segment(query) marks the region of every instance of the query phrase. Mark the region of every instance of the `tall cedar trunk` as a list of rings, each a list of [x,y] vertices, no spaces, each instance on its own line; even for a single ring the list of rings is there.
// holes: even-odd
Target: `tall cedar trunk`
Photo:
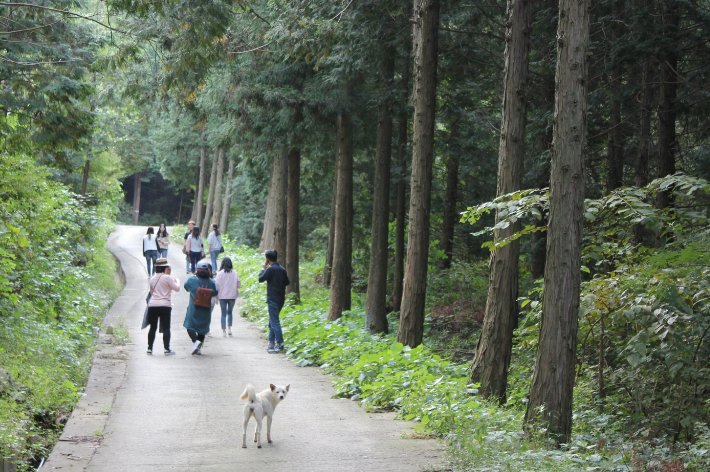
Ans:
[[[432,176],[436,94],[438,47],[438,35],[440,0],[414,0],[413,55],[414,60],[413,77],[413,145],[407,258],[399,327],[397,341],[414,348],[422,343],[427,280],[430,225],[430,204]]]
[[[396,195],[397,196],[395,214],[396,219],[395,234],[395,250],[393,276],[392,309],[396,312],[400,311],[403,287],[404,269],[404,260],[405,252],[404,245],[406,209],[406,188],[403,176],[406,175],[406,162],[405,158],[407,145],[407,131],[408,121],[405,117],[401,117],[398,127],[398,148],[397,167],[400,177],[397,184]]]
[[[264,226],[259,251],[263,252],[270,249],[276,250],[280,261],[286,261],[286,213],[288,174],[288,148],[284,145],[280,145],[276,151],[272,165],[271,177],[267,202],[267,208],[264,222]]]
[[[351,301],[351,281],[352,219],[353,197],[353,142],[351,116],[349,111],[343,111],[338,115],[337,126],[336,149],[338,159],[337,172],[338,176],[335,213],[335,225],[334,246],[328,319],[333,320],[339,319],[344,311],[349,309]],[[346,96],[350,95],[350,86],[346,84]]]
[[[208,228],[209,223],[211,219],[212,213],[216,178],[218,166],[218,161],[219,151],[215,151],[213,159],[210,180],[208,196],[207,202],[207,206],[205,212],[204,218],[198,221],[197,224],[200,228],[203,233],[208,234],[208,232],[205,232]]]
[[[366,298],[366,326],[372,334],[389,332],[387,317],[387,279],[388,257],[389,210],[391,159],[393,125],[392,116],[392,102],[389,97],[394,76],[394,48],[385,44],[383,46],[383,53],[380,74],[380,88],[382,95],[387,98],[382,100],[378,115],[377,144],[375,162],[371,246],[367,293]],[[384,32],[383,42],[389,41],[388,33]]]
[[[398,181],[396,189],[396,208],[394,212],[396,220],[395,233],[395,253],[394,258],[392,302],[393,311],[400,312],[404,280],[404,268],[405,250],[404,246],[406,222],[406,184],[405,177],[407,173],[406,159],[408,136],[408,120],[410,115],[407,106],[409,102],[411,91],[410,87],[411,71],[410,55],[411,51],[411,42],[406,40],[404,48],[407,53],[403,64],[401,85],[403,92],[398,129],[398,142],[397,163]],[[407,18],[412,13],[408,5],[407,10]]]
[[[584,155],[586,142],[587,82],[587,55],[589,44],[589,0],[560,0],[557,39],[556,88],[549,205],[550,209],[547,242],[547,258],[544,280],[543,308],[535,366],[525,418],[527,426],[536,425],[545,429],[549,438],[558,443],[569,443],[572,427],[572,410],[577,340],[580,285],[581,250],[585,178]]]
[[[326,252],[326,258],[323,277],[323,286],[330,287],[331,283],[333,256],[334,250],[335,228],[335,216],[337,192],[338,169],[337,156],[336,157],[336,161],[333,172],[333,178],[331,206],[329,225],[329,234]]]
[[[652,88],[651,65],[651,59],[646,59],[643,63],[642,68],[640,122],[639,143],[635,174],[635,187],[645,187],[648,183],[651,140],[651,122],[653,90]],[[641,224],[634,224],[634,241],[637,246],[643,243],[644,226]]]
[[[210,224],[211,223],[215,223],[219,224],[221,218],[222,206],[222,191],[224,172],[225,152],[223,148],[219,150],[218,166],[215,184],[214,205],[214,209]]]
[[[196,208],[195,213],[193,216],[193,220],[198,224],[202,221],[203,217],[204,197],[204,190],[206,177],[207,157],[207,150],[204,146],[200,148],[200,157],[198,173],[198,184],[196,188],[194,208]]]
[[[224,186],[225,191],[224,195],[222,211],[219,229],[224,233],[228,233],[228,227],[230,208],[231,204],[232,184],[235,164],[233,157],[230,157],[228,171]]]
[[[657,176],[661,178],[675,173],[676,131],[676,107],[677,85],[679,81],[677,73],[678,55],[673,46],[678,33],[679,19],[679,6],[677,0],[664,0],[662,4],[662,18],[664,30],[664,38],[670,45],[664,58],[661,62],[660,73],[660,97],[658,111],[659,128],[658,137],[659,159]],[[663,209],[669,207],[672,202],[670,190],[657,193],[656,208]],[[657,245],[661,241],[657,239]]]
[[[511,358],[513,331],[517,324],[518,302],[519,241],[515,240],[504,246],[493,251],[490,258],[490,278],[483,327],[472,369],[471,381],[481,383],[481,392],[484,398],[496,398],[501,405],[506,403],[507,376]],[[497,197],[520,190],[524,165],[526,114],[527,107],[526,88],[528,74],[530,9],[528,0],[507,0],[507,22],[504,81],[500,146],[499,151]],[[509,237],[521,228],[517,221],[505,229],[497,231],[494,237],[496,241]],[[496,224],[502,219],[496,212]]]
[[[444,256],[437,263],[438,269],[446,269],[450,268],[453,256],[453,243],[455,227],[458,215],[456,208],[458,189],[459,165],[460,163],[457,146],[458,134],[458,119],[452,124],[449,139],[449,147],[451,151],[446,163],[446,177],[445,206],[442,225],[442,231],[440,245],[440,249],[444,252]]]
[[[287,294],[291,293],[295,294],[296,302],[299,302],[300,295],[299,276],[299,246],[300,240],[299,235],[300,213],[300,175],[301,153],[300,149],[289,149],[288,160],[288,191],[287,214],[287,231],[286,268],[290,283],[286,290]]]
[[[90,159],[87,158],[83,171],[82,181],[81,194],[83,196],[85,196],[87,191],[89,172],[90,174]],[[91,153],[91,149],[90,147],[88,152],[89,154]]]
[[[610,91],[610,124],[607,157],[607,174],[606,191],[610,192],[622,186],[623,184],[623,163],[622,144],[621,121],[621,95],[622,67],[616,63],[611,72],[611,78],[609,87]],[[613,45],[618,41],[621,35],[621,29],[622,15],[624,0],[617,0],[613,2],[613,15],[615,23],[612,28],[611,40]],[[615,57],[613,60],[618,61]]]
[[[132,220],[134,225],[138,224],[140,208],[141,189],[142,179],[142,171],[138,172],[134,175],[134,183],[133,206],[133,216]]]

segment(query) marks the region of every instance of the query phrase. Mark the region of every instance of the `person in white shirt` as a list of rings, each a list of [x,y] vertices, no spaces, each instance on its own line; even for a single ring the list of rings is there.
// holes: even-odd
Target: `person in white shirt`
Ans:
[[[222,337],[232,336],[233,310],[236,300],[239,296],[239,289],[241,285],[240,279],[237,273],[233,268],[232,262],[229,257],[224,257],[221,263],[220,269],[215,279],[219,293],[217,297],[220,304],[221,312],[221,317]]]
[[[152,226],[147,229],[146,235],[143,238],[143,254],[146,259],[148,275],[149,277],[155,274],[155,263],[158,257],[159,247],[157,239],[154,234],[154,230]]]
[[[204,248],[204,242],[202,237],[200,234],[200,227],[195,226],[186,241],[186,248],[191,260],[191,273],[195,274],[197,262],[199,262],[205,256],[203,246]]]
[[[148,333],[148,346],[147,353],[152,355],[158,322],[160,322],[160,328],[163,334],[164,353],[166,356],[176,354],[170,348],[171,333],[170,329],[172,304],[171,303],[171,291],[178,292],[180,280],[171,278],[171,270],[166,258],[161,258],[156,261],[155,268],[156,274],[150,281],[150,288],[151,298],[148,304],[148,323],[151,325]]]
[[[208,244],[208,251],[210,255],[212,263],[212,267],[213,271],[217,269],[217,258],[219,254],[222,250],[222,238],[217,224],[212,224],[211,228],[212,230],[208,236],[207,240]]]

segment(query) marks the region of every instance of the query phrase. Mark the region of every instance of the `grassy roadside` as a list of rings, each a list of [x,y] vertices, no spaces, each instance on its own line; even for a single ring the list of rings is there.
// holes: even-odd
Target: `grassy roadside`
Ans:
[[[48,319],[46,310],[39,307],[40,303],[51,303],[51,300],[21,302],[13,306],[13,316],[0,317],[0,450],[6,460],[17,463],[18,470],[34,470],[39,459],[48,455],[61,432],[88,379],[96,336],[107,311],[122,289],[122,282],[117,273],[117,261],[107,249],[100,245],[95,251],[85,267],[77,268],[71,276],[74,280],[70,303],[62,303],[61,311],[54,317]]]

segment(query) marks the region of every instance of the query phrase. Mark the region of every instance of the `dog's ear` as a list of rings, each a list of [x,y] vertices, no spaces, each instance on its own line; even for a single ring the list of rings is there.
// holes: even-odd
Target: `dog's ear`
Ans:
[[[276,386],[274,384],[270,384],[270,390],[273,391],[275,390]]]
[[[290,387],[290,384],[286,386],[286,391],[288,392]]]

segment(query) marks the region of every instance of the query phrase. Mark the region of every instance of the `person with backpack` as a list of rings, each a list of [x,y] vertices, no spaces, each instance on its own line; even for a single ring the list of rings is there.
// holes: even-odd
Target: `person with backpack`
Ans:
[[[219,294],[216,284],[211,278],[211,267],[209,263],[205,261],[201,261],[196,264],[196,270],[195,275],[189,278],[184,285],[185,290],[189,292],[190,297],[185,320],[183,326],[185,327],[190,338],[193,343],[192,351],[192,355],[202,355],[202,349],[205,337],[210,330],[212,307],[212,299]]]

